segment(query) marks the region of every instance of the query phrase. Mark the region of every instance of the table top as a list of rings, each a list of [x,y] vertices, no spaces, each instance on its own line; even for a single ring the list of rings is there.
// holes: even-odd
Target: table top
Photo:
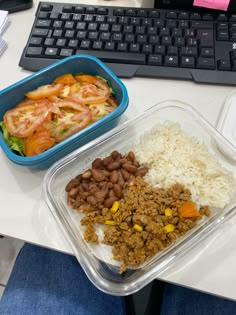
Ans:
[[[13,164],[0,149],[1,180],[0,191],[1,206],[0,211],[0,234],[20,239],[24,241],[60,251],[72,254],[72,250],[64,239],[42,196],[42,183],[46,171],[33,170]],[[160,279],[236,300],[235,284],[236,280],[236,271],[234,267],[236,259],[236,218],[232,218],[218,230],[190,251],[166,271],[161,274]],[[168,99],[181,100],[190,104],[197,110],[202,113],[209,122],[215,125],[221,108],[227,96],[233,92],[234,88],[229,86],[220,86],[196,84],[192,82],[172,80],[140,78],[122,79],[128,90],[130,102],[129,107],[121,119],[121,123],[130,118],[135,114],[144,110],[161,101]],[[21,54],[28,37],[34,18],[34,13],[37,7],[38,0],[34,0],[34,5],[32,9],[9,15],[10,24],[3,37],[8,42],[8,48],[0,58],[0,90],[27,76],[32,73],[21,69],[18,65]],[[127,5],[126,1],[115,1],[83,0],[83,4]],[[129,5],[148,7],[152,5],[153,1],[129,0]]]

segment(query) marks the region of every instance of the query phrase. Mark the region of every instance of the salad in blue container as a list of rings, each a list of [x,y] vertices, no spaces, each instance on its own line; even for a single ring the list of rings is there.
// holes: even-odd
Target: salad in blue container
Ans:
[[[37,168],[47,168],[57,160],[116,126],[119,121],[121,115],[126,109],[128,105],[128,94],[124,85],[108,67],[98,59],[92,56],[84,55],[76,55],[64,59],[16,83],[0,92],[0,144],[7,157],[13,162],[20,165]]]

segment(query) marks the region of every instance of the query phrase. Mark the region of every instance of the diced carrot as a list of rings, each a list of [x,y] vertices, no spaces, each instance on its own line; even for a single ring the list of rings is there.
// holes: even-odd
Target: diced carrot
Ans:
[[[184,203],[178,210],[180,216],[187,218],[197,217],[201,216],[199,212],[200,211],[197,211],[195,203],[192,201],[188,201]]]

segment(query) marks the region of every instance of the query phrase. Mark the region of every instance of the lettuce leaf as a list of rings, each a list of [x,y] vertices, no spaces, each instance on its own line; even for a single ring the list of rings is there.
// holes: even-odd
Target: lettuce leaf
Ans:
[[[3,132],[3,136],[6,141],[11,149],[18,152],[21,156],[24,156],[24,149],[23,142],[23,138],[21,138],[11,135],[7,129],[6,125],[5,124],[3,120],[1,123],[0,121],[0,126]]]

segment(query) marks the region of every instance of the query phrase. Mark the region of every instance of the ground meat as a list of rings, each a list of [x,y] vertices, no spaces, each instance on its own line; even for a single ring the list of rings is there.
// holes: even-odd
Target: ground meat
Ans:
[[[84,235],[84,239],[88,242],[94,243],[97,244],[99,243],[97,234],[96,233],[93,226],[91,225],[87,225],[86,228]]]
[[[209,207],[207,206],[202,206],[201,205],[199,213],[200,211],[201,215],[205,215],[205,216],[209,217],[211,213]]]

